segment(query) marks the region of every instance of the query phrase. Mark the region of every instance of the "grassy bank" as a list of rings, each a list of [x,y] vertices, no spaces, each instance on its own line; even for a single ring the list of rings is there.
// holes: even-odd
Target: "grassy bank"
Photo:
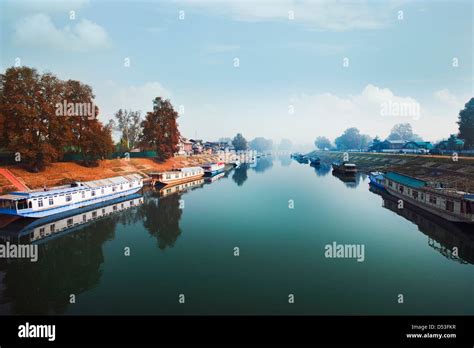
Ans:
[[[176,168],[191,166],[197,166],[212,161],[218,160],[217,156],[213,155],[198,155],[189,157],[173,157],[164,162],[159,163],[152,159],[143,158],[129,159],[117,159],[100,161],[99,166],[90,168],[73,162],[63,162],[53,163],[40,173],[32,173],[27,171],[20,166],[6,166],[18,179],[21,182],[31,189],[61,185],[70,183],[76,181],[88,181],[129,174],[134,173],[138,173],[145,175],[151,172],[170,170]],[[0,175],[0,193],[4,193],[17,190],[7,180]]]

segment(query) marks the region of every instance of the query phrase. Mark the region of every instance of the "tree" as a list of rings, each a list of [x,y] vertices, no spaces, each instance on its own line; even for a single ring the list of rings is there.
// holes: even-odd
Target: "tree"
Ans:
[[[250,148],[259,152],[265,152],[271,150],[273,146],[273,143],[271,139],[266,139],[262,137],[258,137],[249,142],[249,146]]]
[[[418,135],[413,133],[412,127],[411,124],[407,123],[402,123],[400,124],[396,124],[392,129],[390,134],[387,139],[390,140],[394,140],[415,141],[422,141],[422,138]]]
[[[365,134],[361,135],[359,148],[362,150],[364,150],[368,149],[369,145],[372,141],[372,138],[368,135]]]
[[[331,141],[327,138],[323,136],[320,136],[316,138],[315,142],[314,142],[316,147],[321,150],[329,149],[331,146]]]
[[[110,127],[105,127],[97,118],[100,109],[93,103],[94,95],[91,87],[74,80],[68,80],[65,84],[65,88],[64,97],[67,102],[76,105],[84,105],[90,108],[89,112],[83,112],[79,114],[70,115],[66,118],[69,123],[72,133],[71,140],[71,144],[77,151],[81,153],[84,164],[89,165],[93,165],[97,164],[97,160],[106,158],[113,150],[113,144]]]
[[[233,138],[232,142],[232,146],[233,144],[235,150],[238,151],[243,151],[248,149],[248,147],[247,140],[243,137],[241,133],[239,133]]]
[[[369,148],[369,150],[377,151],[381,151],[383,146],[383,144],[382,142],[378,136],[376,136],[372,141],[372,143]]]
[[[55,104],[61,100],[61,82],[51,74],[39,75],[35,69],[25,67],[7,68],[5,74],[0,74],[0,112],[2,116],[2,136],[0,140],[0,146],[11,152],[19,153],[22,161],[30,170],[37,171],[42,170],[50,162],[58,159],[62,154],[62,148],[68,139],[68,135],[65,131],[65,124],[55,114]]]
[[[463,139],[467,148],[470,148],[474,146],[474,98],[471,98],[465,105],[464,109],[460,111],[459,115],[459,119],[457,123],[459,126],[459,133],[458,138]]]
[[[178,150],[177,145],[179,141],[180,134],[178,128],[177,122],[178,114],[174,109],[170,101],[168,100],[164,100],[160,97],[156,97],[153,101],[153,111],[147,113],[145,120],[142,121],[141,126],[143,130],[140,142],[143,146],[156,151],[159,159],[164,160],[171,157]]]
[[[360,133],[358,129],[354,127],[345,130],[345,131],[342,135],[335,139],[335,143],[338,149],[341,150],[355,149],[359,149],[361,144],[361,137]]]
[[[120,109],[114,115],[115,119],[109,122],[110,127],[114,130],[120,131],[122,134],[120,143],[124,145],[125,150],[130,150],[135,148],[139,141],[139,137],[141,136],[141,125],[142,119],[140,111],[124,110]]]

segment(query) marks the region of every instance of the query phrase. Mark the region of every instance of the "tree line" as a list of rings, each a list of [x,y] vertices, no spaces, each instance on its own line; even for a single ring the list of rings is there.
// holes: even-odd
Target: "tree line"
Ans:
[[[31,171],[42,171],[49,163],[61,160],[65,153],[76,153],[81,155],[83,164],[88,166],[97,164],[98,160],[107,158],[114,150],[112,130],[120,130],[122,134],[119,145],[128,151],[138,145],[144,149],[156,151],[159,158],[163,160],[170,157],[176,152],[180,134],[178,128],[177,119],[178,115],[169,101],[157,96],[152,102],[153,111],[147,112],[145,118],[141,118],[140,112],[119,109],[115,115],[115,119],[105,125],[98,120],[99,109],[94,102],[95,97],[91,87],[76,80],[61,80],[49,72],[41,74],[35,69],[27,67],[10,67],[4,74],[0,74],[0,150],[16,154],[16,158]]]

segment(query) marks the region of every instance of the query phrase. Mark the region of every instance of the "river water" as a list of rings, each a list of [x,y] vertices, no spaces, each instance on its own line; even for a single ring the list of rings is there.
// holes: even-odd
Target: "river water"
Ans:
[[[120,208],[105,216],[100,215],[93,220],[36,242],[39,248],[38,262],[21,259],[0,260],[0,314],[312,314],[316,315],[413,314],[474,314],[474,232],[465,226],[447,223],[410,207],[400,210],[390,196],[369,190],[368,178],[361,174],[354,180],[347,180],[333,175],[328,163],[316,168],[292,160],[286,156],[260,158],[256,165],[245,165],[227,172],[212,182],[200,180],[168,192],[148,189],[117,204]],[[327,246],[334,243],[363,246],[363,258],[327,258]],[[35,237],[27,223],[16,226],[24,241]]]

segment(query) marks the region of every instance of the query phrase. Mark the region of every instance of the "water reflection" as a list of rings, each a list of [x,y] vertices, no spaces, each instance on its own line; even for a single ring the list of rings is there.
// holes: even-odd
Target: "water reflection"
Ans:
[[[169,247],[173,247],[181,232],[179,224],[183,210],[180,207],[180,203],[182,194],[177,191],[175,193],[165,196],[161,196],[159,199],[155,196],[151,195],[146,201],[141,210],[143,220],[143,224],[145,228],[151,235],[157,239],[159,249],[163,250]]]
[[[291,165],[292,160],[290,156],[290,154],[281,154],[283,155],[279,155],[278,158],[280,162],[283,167],[287,167]]]
[[[248,178],[247,171],[249,167],[248,164],[242,164],[237,168],[235,168],[232,178],[234,181],[238,186],[242,186],[247,179]]]
[[[315,169],[314,170],[318,176],[324,176],[328,175],[331,171],[332,170],[331,165],[330,165],[326,163],[322,163],[319,165],[313,165],[311,166]]]
[[[474,236],[467,225],[452,223],[410,204],[405,202],[403,210],[398,208],[398,199],[385,191],[371,186],[370,191],[381,196],[383,200],[383,207],[412,222],[418,227],[418,230],[428,236],[428,245],[447,258],[456,262],[474,264]],[[453,247],[458,248],[458,253],[453,253]]]
[[[253,168],[256,172],[261,173],[262,173],[273,167],[273,160],[271,156],[265,156],[267,157],[262,157],[258,159],[255,167]]]

